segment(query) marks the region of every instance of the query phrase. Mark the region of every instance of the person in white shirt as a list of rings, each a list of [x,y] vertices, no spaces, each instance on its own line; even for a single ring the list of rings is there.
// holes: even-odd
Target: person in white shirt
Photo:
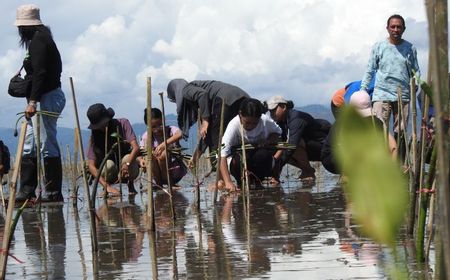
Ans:
[[[234,152],[235,148],[241,147],[241,124],[242,126],[243,136],[245,144],[252,144],[257,147],[246,151],[247,168],[250,174],[250,178],[256,188],[261,187],[261,180],[265,177],[271,177],[274,162],[273,155],[277,151],[266,146],[278,142],[282,133],[281,129],[270,117],[263,115],[264,109],[262,104],[258,99],[248,98],[241,103],[238,115],[231,120],[226,129],[222,139],[222,144],[220,168],[221,176],[224,182],[226,190],[235,191],[236,187],[231,178],[230,173],[236,180],[238,186],[241,182],[241,153]]]

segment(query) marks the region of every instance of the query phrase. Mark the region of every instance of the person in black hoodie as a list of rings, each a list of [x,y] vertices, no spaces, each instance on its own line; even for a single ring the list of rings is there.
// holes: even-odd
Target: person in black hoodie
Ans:
[[[299,179],[305,184],[313,184],[315,180],[315,169],[310,165],[310,161],[320,161],[322,145],[328,134],[331,125],[328,121],[314,118],[309,114],[298,110],[293,109],[294,105],[292,101],[287,101],[283,96],[274,96],[265,102],[271,116],[282,129],[282,139],[288,143],[296,146],[296,150],[280,150],[273,156],[279,168],[275,169],[271,183],[279,184],[279,177],[283,166],[288,163],[302,170]]]
[[[201,123],[200,126],[200,134],[201,138],[190,165],[195,165],[201,154],[208,148],[211,154],[216,154],[218,146],[219,139],[221,110],[222,102],[225,102],[224,111],[224,132],[227,125],[238,113],[241,102],[250,96],[245,91],[236,86],[218,81],[210,80],[197,80],[189,83],[183,79],[174,79],[169,82],[167,92],[169,100],[177,104],[178,125],[182,132],[183,138],[186,140],[189,136],[189,129],[197,120],[199,110],[200,112]],[[211,158],[212,169],[215,170],[215,159]]]
[[[45,173],[43,185],[42,200],[55,201],[64,201],[61,191],[62,183],[62,174],[61,157],[57,137],[57,116],[41,115],[41,151],[37,151],[33,128],[35,124],[37,108],[39,103],[40,110],[60,114],[64,108],[66,100],[61,87],[61,80],[62,64],[60,54],[52,36],[50,29],[41,22],[39,8],[32,4],[18,6],[16,19],[14,24],[18,27],[20,38],[20,45],[28,51],[23,63],[27,76],[32,76],[32,83],[30,91],[27,96],[27,105],[25,109],[25,115],[28,120],[27,130],[21,167],[20,188],[16,198],[17,201],[23,201],[29,198],[34,198],[37,184],[37,169],[36,158],[38,152],[42,153]]]

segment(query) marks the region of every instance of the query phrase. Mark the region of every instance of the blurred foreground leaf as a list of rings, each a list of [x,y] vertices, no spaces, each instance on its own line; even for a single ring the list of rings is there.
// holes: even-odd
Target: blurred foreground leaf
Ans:
[[[348,177],[348,183],[344,189],[350,201],[352,214],[356,221],[361,224],[363,233],[376,241],[394,247],[397,231],[403,223],[408,202],[407,183],[401,172],[400,165],[391,158],[382,130],[376,129],[371,118],[362,118],[353,108],[349,106],[343,110],[337,125],[334,145],[338,162],[344,175]]]

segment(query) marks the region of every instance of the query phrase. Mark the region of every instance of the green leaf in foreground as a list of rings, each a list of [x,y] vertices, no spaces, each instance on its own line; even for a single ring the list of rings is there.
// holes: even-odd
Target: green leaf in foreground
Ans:
[[[382,130],[375,128],[371,118],[362,118],[353,108],[349,106],[343,110],[337,125],[334,145],[338,162],[344,175],[348,177],[348,183],[344,189],[350,201],[352,214],[356,221],[362,225],[362,231],[369,237],[378,242],[393,246],[398,230],[403,223],[408,201],[407,184],[402,174],[400,166],[390,155]]]

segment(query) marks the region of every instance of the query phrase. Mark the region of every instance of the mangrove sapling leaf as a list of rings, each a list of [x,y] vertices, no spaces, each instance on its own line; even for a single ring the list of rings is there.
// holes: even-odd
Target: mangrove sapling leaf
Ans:
[[[356,221],[361,224],[363,233],[380,243],[394,246],[397,232],[404,220],[408,200],[407,183],[402,173],[399,163],[393,160],[386,145],[382,130],[375,128],[372,118],[362,118],[352,107],[344,108],[337,125],[336,133],[333,143],[339,165],[344,174],[348,179],[348,184],[343,188],[349,199],[351,212]]]

